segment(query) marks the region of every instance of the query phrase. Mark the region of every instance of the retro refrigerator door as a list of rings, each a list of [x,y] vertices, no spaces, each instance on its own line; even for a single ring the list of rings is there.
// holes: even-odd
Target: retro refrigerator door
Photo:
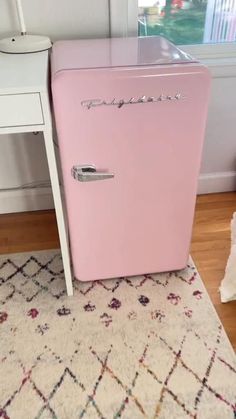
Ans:
[[[208,73],[204,67],[187,65],[180,68],[177,66],[158,68],[97,70],[80,71],[72,70],[60,72],[55,78],[53,84],[54,103],[68,214],[72,256],[75,275],[80,281],[179,269],[185,266],[188,255],[192,224],[197,181],[206,115],[209,78]]]

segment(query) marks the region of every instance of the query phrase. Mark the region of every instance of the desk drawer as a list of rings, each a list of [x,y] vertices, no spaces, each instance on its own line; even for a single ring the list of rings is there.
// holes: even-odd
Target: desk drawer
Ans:
[[[18,126],[43,124],[44,123],[39,93],[31,93],[27,94],[18,94],[4,95],[0,95],[0,127],[7,127]]]

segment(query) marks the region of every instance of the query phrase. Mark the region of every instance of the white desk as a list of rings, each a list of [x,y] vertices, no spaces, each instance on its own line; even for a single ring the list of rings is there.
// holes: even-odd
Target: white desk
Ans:
[[[61,194],[55,153],[53,141],[51,113],[50,108],[48,85],[48,65],[49,59],[47,51],[37,53],[13,55],[0,53],[0,134],[31,132],[42,131],[44,136],[47,157],[54,201],[59,233],[62,256],[64,268],[66,285],[68,295],[72,295],[73,293],[68,234],[65,212],[63,205]]]

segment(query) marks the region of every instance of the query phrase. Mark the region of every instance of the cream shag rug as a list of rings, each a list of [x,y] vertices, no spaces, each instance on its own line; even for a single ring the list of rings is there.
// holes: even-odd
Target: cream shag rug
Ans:
[[[215,419],[234,418],[236,410],[236,365],[235,356],[194,265],[190,262],[186,269],[178,272],[86,283],[75,282],[75,295],[71,298],[66,297],[60,253],[56,251],[30,253],[0,257],[0,417],[6,419],[47,419],[112,418],[135,419],[143,418],[178,419],[190,418]]]

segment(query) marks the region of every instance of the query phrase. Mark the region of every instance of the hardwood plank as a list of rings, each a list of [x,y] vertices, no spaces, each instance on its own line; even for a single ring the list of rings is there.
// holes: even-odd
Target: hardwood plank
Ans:
[[[41,250],[59,247],[59,241],[55,215],[54,211],[49,210],[47,211],[37,211],[25,213],[13,214],[5,214],[0,216],[0,253],[3,254],[7,253],[24,252],[36,250]]]
[[[223,276],[230,249],[230,222],[233,214],[236,210],[236,193],[226,193],[222,194],[216,194],[204,195],[197,197],[196,207],[191,247],[191,252],[192,256],[216,310],[224,326],[230,340],[236,351],[236,301],[225,304],[221,304],[218,289]],[[39,211],[15,214],[5,214],[0,216],[0,254],[8,253],[32,251],[50,249],[59,247],[59,241],[55,215],[54,211],[49,210],[47,211]]]

